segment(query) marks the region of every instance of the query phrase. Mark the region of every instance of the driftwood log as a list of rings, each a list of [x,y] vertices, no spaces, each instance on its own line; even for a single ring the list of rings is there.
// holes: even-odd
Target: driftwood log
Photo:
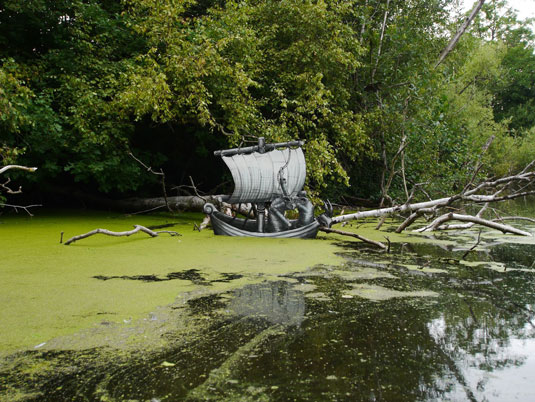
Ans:
[[[134,229],[129,231],[115,232],[105,229],[98,228],[84,234],[78,235],[71,238],[65,242],[65,245],[69,245],[74,242],[97,234],[103,234],[117,237],[130,236],[136,233],[141,232],[145,233],[152,237],[156,237],[162,233],[167,233],[173,236],[180,236],[180,234],[176,232],[172,231],[152,231],[152,230],[140,225],[134,225]]]

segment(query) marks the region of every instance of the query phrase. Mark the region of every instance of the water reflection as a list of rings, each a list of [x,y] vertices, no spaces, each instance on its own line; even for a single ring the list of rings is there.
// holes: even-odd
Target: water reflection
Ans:
[[[535,392],[530,382],[535,364],[535,341],[533,337],[533,329],[532,325],[527,325],[516,334],[511,334],[505,337],[497,337],[490,332],[494,329],[484,326],[474,331],[468,350],[455,342],[459,340],[456,336],[451,336],[451,326],[446,323],[445,316],[429,322],[429,331],[437,343],[441,345],[442,350],[449,355],[456,366],[457,376],[456,381],[444,395],[445,399],[461,400],[467,396],[472,400],[533,400]]]
[[[243,317],[262,318],[274,324],[293,325],[299,325],[303,322],[305,315],[305,299],[303,293],[294,289],[288,282],[282,281],[275,281],[273,282],[266,282],[256,285],[249,285],[237,290],[233,292],[233,296],[228,306],[228,310],[237,315]]]

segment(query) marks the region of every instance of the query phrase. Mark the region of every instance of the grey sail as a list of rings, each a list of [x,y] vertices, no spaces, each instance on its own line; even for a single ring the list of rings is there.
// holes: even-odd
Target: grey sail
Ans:
[[[302,148],[286,149],[277,149],[264,153],[255,152],[247,154],[238,154],[231,156],[222,156],[224,161],[231,171],[235,185],[233,193],[226,202],[233,203],[257,203],[270,202],[276,198],[285,196],[281,184],[281,177],[285,182],[285,186],[289,196],[294,196],[303,188],[306,176],[306,164]]]

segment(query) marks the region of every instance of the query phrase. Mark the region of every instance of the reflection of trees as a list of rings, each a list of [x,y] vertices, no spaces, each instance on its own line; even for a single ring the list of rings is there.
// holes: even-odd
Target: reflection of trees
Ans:
[[[278,282],[266,282],[256,285],[249,285],[235,291],[233,299],[229,303],[228,309],[239,316],[248,317],[264,318],[271,323],[275,323],[287,325],[299,325],[304,320],[305,310],[305,302],[303,293],[294,289],[288,282],[280,281]]]
[[[502,368],[523,365],[526,356],[510,347],[510,338],[529,336],[525,328],[532,315],[525,304],[531,297],[532,280],[520,273],[506,274],[484,269],[474,269],[457,266],[447,275],[415,275],[400,268],[399,262],[393,260],[390,264],[378,263],[375,268],[389,270],[397,279],[377,279],[372,282],[385,286],[433,289],[442,295],[436,305],[421,299],[396,299],[381,303],[373,303],[357,299],[345,300],[336,297],[330,302],[310,301],[307,306],[307,318],[298,329],[285,336],[274,337],[249,359],[238,361],[233,366],[228,378],[239,378],[241,383],[228,387],[244,393],[251,384],[264,390],[275,400],[286,400],[289,395],[298,400],[441,400],[451,398],[462,400],[477,400],[484,395],[488,373]],[[246,290],[240,303],[250,304],[254,296]],[[318,286],[333,279],[314,278]],[[271,305],[272,296],[260,304]],[[270,391],[270,385],[276,385],[277,391]]]
[[[478,298],[466,295],[462,298],[452,298],[448,306],[439,317],[430,321],[428,325],[430,333],[443,353],[453,361],[463,377],[457,381],[464,387],[472,387],[467,393],[476,392],[484,392],[485,384],[488,373],[504,368],[515,366],[521,366],[528,357],[520,351],[511,347],[510,338],[523,338],[530,335],[530,317],[524,309],[516,307],[510,301],[504,300],[503,295],[498,288],[494,292],[488,290],[477,292]]]
[[[494,261],[505,262],[509,265],[517,265],[523,268],[535,268],[534,261],[535,249],[535,245],[531,244],[500,244],[490,248],[490,256]]]
[[[427,374],[425,367],[414,372],[425,389],[418,391],[413,382],[407,381],[401,391],[420,399],[441,398],[453,395],[461,399],[477,399],[485,390],[488,373],[501,369],[523,365],[527,358],[526,354],[512,346],[510,339],[533,337],[532,310],[529,304],[534,302],[534,282],[531,273],[515,272],[498,272],[483,268],[476,269],[457,265],[444,266],[444,260],[435,257],[444,253],[436,247],[426,245],[424,253],[411,254],[411,247],[405,247],[403,255],[396,255],[387,263],[377,264],[377,268],[386,270],[398,277],[397,281],[418,288],[432,289],[442,295],[440,304],[435,307],[430,307],[426,314],[430,317],[420,337],[416,350],[425,350],[433,356],[432,375]],[[422,260],[429,261],[428,268],[447,268],[449,274],[426,275],[422,272],[417,275],[403,268],[403,264],[421,264]],[[397,287],[399,284],[382,279],[380,285]],[[390,344],[381,342],[380,348],[389,348]],[[419,359],[422,366],[429,363],[423,358]],[[379,321],[387,331],[392,328]],[[396,347],[413,347],[399,344]],[[360,255],[360,259],[371,257]],[[504,255],[503,262],[509,262]],[[374,261],[373,255],[369,260]]]
[[[235,368],[233,375],[246,383],[265,383],[266,372],[270,380],[277,384],[281,395],[295,395],[298,400],[356,400],[412,400],[438,397],[447,390],[438,388],[435,377],[444,375],[447,369],[443,361],[443,357],[434,340],[429,334],[426,314],[416,307],[398,299],[385,303],[363,303],[356,306],[354,302],[348,302],[338,314],[326,312],[318,315],[303,324],[300,330],[288,337],[274,339],[268,350],[256,357],[254,363]]]
[[[533,337],[533,326],[532,322],[533,312],[529,304],[534,302],[534,281],[531,273],[517,272],[498,272],[484,268],[473,268],[458,266],[454,269],[451,265],[445,267],[451,272],[446,275],[422,276],[410,280],[416,285],[432,289],[443,295],[442,305],[435,309],[438,315],[428,323],[429,334],[435,340],[437,349],[451,376],[461,387],[454,392],[462,394],[462,398],[473,399],[478,392],[484,392],[488,373],[504,368],[524,365],[527,357],[521,350],[515,350],[509,339]],[[524,264],[528,261],[533,262],[533,246],[517,245],[510,249],[505,245],[495,253],[493,248],[487,253],[479,253],[487,260],[496,260],[507,264]],[[427,245],[420,248],[417,255],[404,255],[397,258],[402,263],[412,260],[421,260],[423,255],[431,261],[430,267],[441,268],[439,259],[432,259],[445,253],[439,248]],[[448,381],[447,376],[443,376],[438,382]],[[523,250],[512,258],[516,250]],[[402,272],[398,272],[398,276],[408,276]],[[446,389],[444,385],[438,389]]]

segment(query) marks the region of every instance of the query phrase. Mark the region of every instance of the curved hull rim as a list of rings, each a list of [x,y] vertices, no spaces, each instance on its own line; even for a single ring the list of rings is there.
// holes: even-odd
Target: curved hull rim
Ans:
[[[315,238],[317,234],[320,224],[316,220],[305,226],[285,231],[270,233],[263,233],[250,231],[238,228],[218,218],[215,212],[210,215],[212,222],[212,227],[216,235],[220,235],[244,237],[280,238]]]

